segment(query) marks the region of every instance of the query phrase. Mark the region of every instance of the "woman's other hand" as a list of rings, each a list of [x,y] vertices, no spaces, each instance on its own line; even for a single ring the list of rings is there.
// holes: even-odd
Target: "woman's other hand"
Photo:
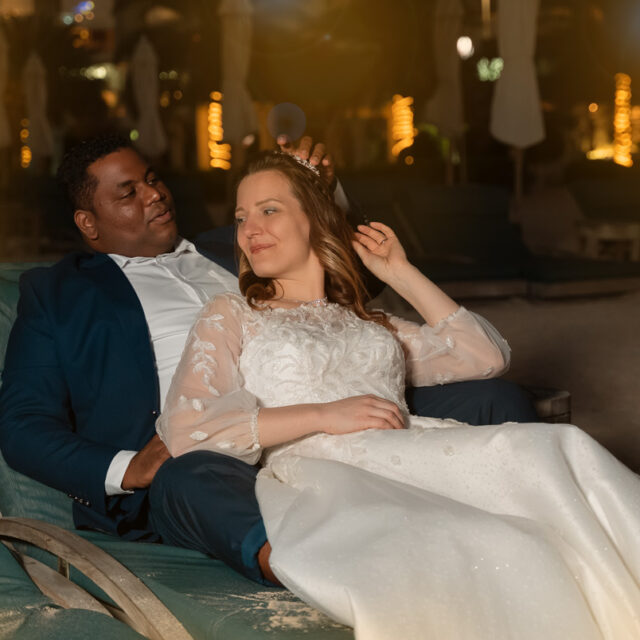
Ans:
[[[358,225],[353,244],[355,250],[365,266],[370,271],[379,279],[393,287],[393,279],[399,277],[401,270],[409,266],[405,251],[392,229],[383,223],[371,221],[370,226],[364,225]]]
[[[403,416],[398,406],[394,403],[374,395],[366,395],[349,397],[342,400],[322,404],[320,410],[320,418],[324,432],[336,435],[354,432],[372,428],[377,429],[403,429],[405,425]]]
[[[358,225],[352,245],[365,266],[380,280],[387,284],[412,305],[430,326],[434,326],[441,320],[457,310],[458,306],[452,299],[408,261],[404,249],[391,228],[379,222],[372,222],[370,226]]]

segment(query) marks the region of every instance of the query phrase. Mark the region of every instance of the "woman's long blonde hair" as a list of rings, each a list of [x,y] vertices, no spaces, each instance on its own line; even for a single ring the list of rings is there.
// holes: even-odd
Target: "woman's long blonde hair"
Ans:
[[[328,300],[351,309],[360,319],[376,322],[392,331],[392,327],[383,311],[369,311],[364,307],[369,298],[360,273],[359,260],[351,244],[354,234],[344,214],[336,204],[332,193],[328,186],[316,173],[287,154],[280,152],[264,152],[250,162],[241,178],[264,171],[277,171],[287,178],[292,192],[309,220],[310,226],[309,241],[325,272],[325,292]],[[247,258],[240,249],[236,239],[236,249],[238,257],[240,290],[254,309],[258,303],[273,299],[277,293],[273,279],[260,277],[253,272]]]

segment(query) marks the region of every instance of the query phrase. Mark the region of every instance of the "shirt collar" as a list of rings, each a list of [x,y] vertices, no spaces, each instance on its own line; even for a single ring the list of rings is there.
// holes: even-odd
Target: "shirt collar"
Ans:
[[[161,257],[178,257],[180,254],[198,252],[194,244],[184,238],[178,237],[174,250],[170,252],[164,253],[154,257],[132,257],[109,253],[109,257],[123,270],[128,264],[142,264],[154,262]]]

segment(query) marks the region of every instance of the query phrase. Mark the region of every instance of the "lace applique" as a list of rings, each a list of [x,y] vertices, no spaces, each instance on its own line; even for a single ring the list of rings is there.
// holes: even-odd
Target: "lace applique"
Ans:
[[[189,435],[190,438],[196,441],[200,441],[205,440],[208,436],[209,435],[201,431],[195,431]]]
[[[210,342],[202,340],[195,333],[192,348],[194,355],[192,359],[193,369],[194,373],[201,373],[203,381],[210,393],[216,397],[220,395],[219,391],[211,384],[211,379],[215,374],[215,370],[217,366],[216,360],[208,351],[216,351],[215,345]]]
[[[221,322],[224,318],[224,316],[220,314],[214,314],[210,316],[204,316],[202,319],[207,326],[207,327],[212,328],[218,331],[223,332],[224,328]]]

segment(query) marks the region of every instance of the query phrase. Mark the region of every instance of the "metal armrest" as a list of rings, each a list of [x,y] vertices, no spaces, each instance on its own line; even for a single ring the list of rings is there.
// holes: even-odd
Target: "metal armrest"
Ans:
[[[129,625],[136,631],[152,640],[193,640],[191,636],[176,618],[142,581],[106,552],[74,533],[46,522],[25,518],[0,517],[0,538],[23,541],[45,550],[58,557],[59,573],[28,557],[21,556],[23,566],[43,593],[64,607],[86,608],[113,616]],[[117,607],[101,603],[67,579],[69,563],[87,576],[115,602]]]

